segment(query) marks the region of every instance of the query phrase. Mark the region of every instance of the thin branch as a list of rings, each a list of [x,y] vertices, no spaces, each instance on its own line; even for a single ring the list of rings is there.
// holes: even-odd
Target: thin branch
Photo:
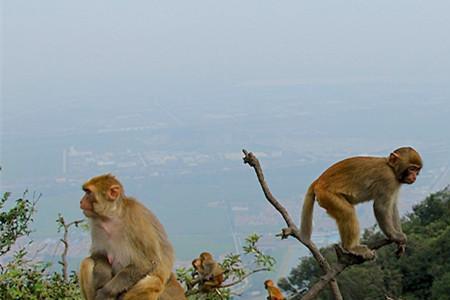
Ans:
[[[256,269],[251,271],[242,277],[238,280],[225,285],[223,285],[219,288],[227,288],[238,284],[245,280],[245,279],[249,277],[255,273],[265,271],[270,271],[270,268],[259,268],[261,269]]]
[[[64,217],[60,215],[57,221],[63,229],[64,233],[63,238],[59,240],[63,243],[64,247],[63,253],[61,255],[61,261],[58,262],[62,265],[62,270],[64,281],[68,281],[69,276],[68,273],[68,265],[67,258],[69,246],[68,236],[70,227],[73,226],[78,227],[79,225],[80,224],[84,222],[84,220],[79,220],[73,221],[69,223],[66,223]]]
[[[296,229],[296,226],[286,209],[281,205],[273,195],[270,190],[265,180],[263,172],[259,162],[255,155],[252,152],[248,153],[244,148],[243,152],[245,155],[244,159],[244,163],[248,164],[253,167],[256,173],[259,182],[267,199],[280,213],[284,219],[289,228]]]
[[[214,290],[215,292],[220,298],[221,299],[223,300],[224,298],[219,289],[217,288]]]

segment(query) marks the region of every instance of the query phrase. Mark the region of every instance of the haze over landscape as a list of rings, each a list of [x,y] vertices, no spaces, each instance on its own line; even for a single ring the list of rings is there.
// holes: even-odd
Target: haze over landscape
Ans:
[[[203,250],[209,250],[219,257],[238,250],[248,234],[255,232],[263,236],[262,249],[278,258],[277,272],[269,276],[276,278],[286,275],[307,250],[291,240],[279,241],[275,236],[284,225],[281,218],[264,198],[253,171],[242,163],[241,148],[255,152],[262,163],[270,188],[295,219],[299,218],[301,201],[308,185],[331,163],[349,156],[366,155],[384,156],[399,146],[412,145],[422,154],[425,165],[416,184],[401,188],[400,207],[403,215],[429,194],[450,185],[450,41],[447,37],[450,3],[446,1],[379,1],[369,4],[357,1],[338,3],[331,1],[312,2],[300,1],[271,2],[149,1],[32,1],[2,1],[1,128],[1,192],[10,191],[18,198],[25,190],[42,194],[33,226],[35,245],[47,259],[57,261],[59,253],[55,220],[60,212],[68,219],[83,218],[78,206],[82,182],[95,175],[111,172],[123,181],[127,193],[140,199],[155,212],[166,228],[177,253],[177,265],[186,265]],[[322,245],[337,241],[336,226],[324,213],[316,210],[319,217],[314,228],[315,239]],[[74,266],[88,252],[88,235],[78,231],[74,233],[70,256]],[[364,227],[375,223],[370,203],[357,208]]]

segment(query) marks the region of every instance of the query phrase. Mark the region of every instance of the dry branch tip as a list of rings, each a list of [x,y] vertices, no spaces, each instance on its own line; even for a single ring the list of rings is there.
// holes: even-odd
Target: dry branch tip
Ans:
[[[242,150],[245,156],[243,158],[244,164],[248,164],[252,167],[255,167],[258,163],[258,161],[256,157],[252,152],[248,152],[248,151],[244,149]]]

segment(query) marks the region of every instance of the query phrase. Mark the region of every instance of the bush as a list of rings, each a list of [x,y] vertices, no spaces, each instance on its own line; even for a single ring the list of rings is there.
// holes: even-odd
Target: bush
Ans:
[[[77,276],[73,272],[65,281],[63,274],[55,272],[48,272],[49,263],[35,262],[27,259],[27,251],[23,248],[16,251],[10,261],[0,265],[0,299],[5,300],[29,300],[52,299],[62,299],[73,300],[82,299],[81,296]],[[10,193],[4,193],[0,201],[0,232],[1,236],[0,245],[0,257],[9,252],[19,237],[28,236],[31,232],[29,225],[33,221],[32,217],[35,211],[35,207],[39,197],[33,197],[34,200],[27,199],[27,192],[25,192],[22,198],[18,199],[9,209],[5,209],[7,202],[10,197]]]

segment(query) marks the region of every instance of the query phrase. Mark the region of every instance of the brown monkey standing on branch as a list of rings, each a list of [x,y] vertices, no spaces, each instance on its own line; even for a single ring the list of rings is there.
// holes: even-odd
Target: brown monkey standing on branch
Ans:
[[[331,166],[317,179],[310,186],[304,200],[301,221],[301,236],[306,241],[310,241],[312,230],[312,221],[314,201],[317,200],[320,206],[326,209],[327,213],[336,220],[342,243],[342,247],[351,253],[360,256],[365,259],[370,259],[374,258],[375,253],[366,246],[360,244],[360,231],[354,205],[365,201],[374,200],[373,206],[376,219],[380,228],[387,237],[398,245],[400,255],[404,250],[407,238],[402,230],[397,205],[398,192],[402,183],[413,184],[422,167],[422,160],[419,154],[412,147],[402,147],[394,151],[387,157],[352,157],[339,162]]]
[[[267,300],[284,300],[285,298],[278,287],[276,287],[272,280],[269,279],[264,282],[265,289],[267,290],[268,294]]]
[[[85,193],[80,202],[80,207],[90,222],[92,243],[91,248],[91,255],[83,260],[80,267],[80,284],[83,296],[87,300],[115,300],[119,297],[124,300],[137,300],[141,299],[152,300],[162,299],[167,300],[177,300],[186,299],[183,290],[172,272],[174,257],[173,249],[162,226],[156,216],[135,199],[125,196],[122,184],[112,175],[107,174],[95,177],[86,182],[82,187]]]

